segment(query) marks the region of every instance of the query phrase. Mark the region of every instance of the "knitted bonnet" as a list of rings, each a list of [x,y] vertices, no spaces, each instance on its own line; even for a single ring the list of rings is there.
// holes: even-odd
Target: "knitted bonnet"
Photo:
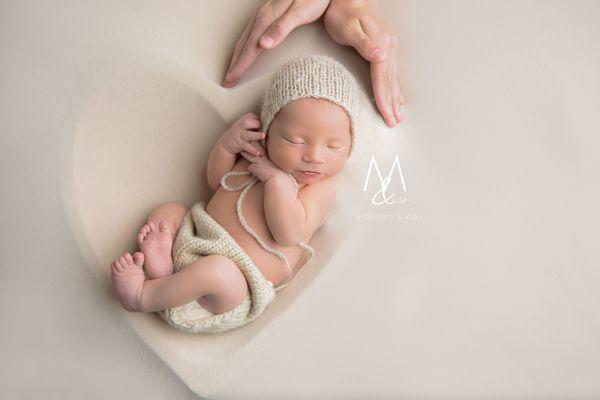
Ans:
[[[358,86],[354,77],[343,65],[331,57],[324,55],[312,55],[292,60],[285,64],[278,70],[274,74],[271,81],[262,98],[261,121],[262,125],[261,131],[266,132],[278,112],[287,104],[295,100],[305,98],[318,98],[328,100],[342,107],[349,116],[352,140],[350,149],[350,153],[355,143],[359,108]]]

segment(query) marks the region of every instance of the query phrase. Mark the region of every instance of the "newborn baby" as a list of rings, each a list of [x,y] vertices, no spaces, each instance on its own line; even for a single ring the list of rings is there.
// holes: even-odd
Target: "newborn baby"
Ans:
[[[353,147],[358,107],[358,88],[352,75],[338,62],[327,56],[310,56],[290,61],[276,72],[262,99],[261,116],[250,113],[243,116],[220,136],[208,158],[207,177],[214,194],[208,203],[198,202],[189,210],[177,203],[167,203],[154,210],[137,236],[140,251],[131,256],[128,252],[112,263],[112,282],[120,302],[127,311],[158,312],[169,324],[185,331],[216,333],[243,326],[258,316],[275,297],[275,292],[288,284],[299,271],[315,253],[308,243],[315,232],[325,221],[334,203],[334,177],[343,169]],[[199,306],[214,315],[200,320],[189,316],[186,306]]]

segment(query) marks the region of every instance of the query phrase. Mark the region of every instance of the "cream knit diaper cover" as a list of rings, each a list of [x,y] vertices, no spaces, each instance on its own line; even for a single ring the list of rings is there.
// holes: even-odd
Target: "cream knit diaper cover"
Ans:
[[[249,292],[243,301],[233,309],[220,314],[213,314],[204,309],[195,301],[181,306],[158,311],[159,315],[172,326],[186,332],[197,333],[201,332],[214,333],[222,332],[240,327],[250,322],[260,315],[274,299],[276,294],[271,282],[267,280],[254,262],[225,229],[214,220],[205,210],[205,202],[198,202],[192,206],[183,219],[172,249],[174,269],[175,273],[203,256],[217,254],[225,256],[235,262],[247,280]]]

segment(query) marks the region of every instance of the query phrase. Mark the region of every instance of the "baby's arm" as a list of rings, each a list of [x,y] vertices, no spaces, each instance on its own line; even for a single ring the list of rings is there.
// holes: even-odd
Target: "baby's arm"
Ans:
[[[290,178],[285,174],[278,174],[265,182],[264,199],[265,218],[275,241],[284,246],[290,246],[295,245],[314,232],[321,226],[333,205],[335,196],[334,191],[333,178],[326,179],[304,186],[299,192]]]
[[[221,178],[234,167],[237,159],[237,154],[244,150],[255,154],[259,153],[264,155],[264,150],[255,143],[251,142],[264,138],[264,133],[250,130],[255,129],[260,127],[260,121],[257,114],[248,113],[238,120],[219,137],[209,156],[207,166],[207,175],[208,183],[215,192],[219,187]]]
[[[220,184],[221,178],[234,167],[238,154],[232,153],[225,149],[222,143],[222,135],[213,148],[208,158],[207,171],[207,176],[208,182],[213,191],[216,191]]]

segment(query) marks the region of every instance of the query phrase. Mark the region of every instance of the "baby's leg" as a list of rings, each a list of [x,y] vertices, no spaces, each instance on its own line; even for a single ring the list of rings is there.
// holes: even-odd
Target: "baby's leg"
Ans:
[[[232,309],[244,299],[248,291],[247,283],[244,276],[235,263],[226,257],[218,255],[212,255],[203,257],[174,274],[151,280],[145,280],[141,267],[143,260],[142,253],[136,253],[133,258],[126,252],[123,257],[119,258],[113,263],[112,276],[115,289],[123,307],[129,311],[139,311],[150,312],[183,305],[203,297],[209,303],[202,306],[212,313],[222,313]]]
[[[170,275],[173,271],[173,263],[171,255],[172,247],[183,218],[188,210],[181,204],[173,202],[169,202],[160,205],[151,212],[146,223],[140,230],[138,234],[138,246],[145,256],[144,269],[147,275],[150,279],[154,279]]]

